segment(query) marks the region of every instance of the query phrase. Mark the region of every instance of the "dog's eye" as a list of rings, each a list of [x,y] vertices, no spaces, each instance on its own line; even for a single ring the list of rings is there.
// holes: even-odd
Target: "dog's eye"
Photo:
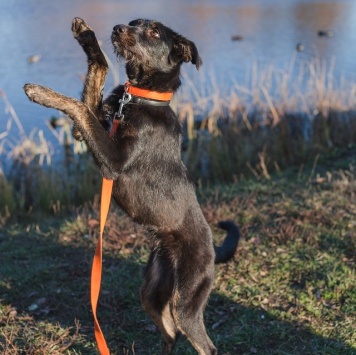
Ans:
[[[154,28],[150,30],[150,35],[155,38],[160,38],[160,34],[157,28]]]

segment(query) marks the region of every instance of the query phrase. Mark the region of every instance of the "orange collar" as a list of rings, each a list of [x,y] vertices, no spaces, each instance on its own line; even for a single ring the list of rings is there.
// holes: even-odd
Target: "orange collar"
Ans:
[[[147,99],[161,101],[170,101],[173,95],[173,92],[165,92],[165,93],[143,89],[134,86],[128,81],[124,84],[125,92],[130,94],[134,96],[136,96]]]

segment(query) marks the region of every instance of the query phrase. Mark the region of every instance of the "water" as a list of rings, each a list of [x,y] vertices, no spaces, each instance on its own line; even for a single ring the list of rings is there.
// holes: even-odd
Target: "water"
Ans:
[[[30,132],[35,126],[45,130],[45,135],[51,136],[46,124],[51,115],[59,116],[58,112],[44,108],[29,102],[22,89],[23,85],[28,82],[39,83],[53,88],[69,96],[79,97],[82,86],[81,78],[85,73],[85,58],[81,49],[73,38],[70,29],[71,21],[74,16],[82,17],[92,26],[111,60],[116,64],[109,40],[113,25],[141,17],[156,19],[166,24],[195,42],[203,59],[206,72],[213,71],[218,85],[223,88],[230,85],[232,76],[242,84],[253,63],[264,66],[286,67],[294,53],[297,61],[318,55],[322,59],[335,61],[334,75],[342,75],[355,81],[356,73],[356,0],[350,0],[197,0],[154,0],[150,1],[76,0],[49,1],[45,0],[0,0],[0,87],[6,94],[18,114],[26,132]],[[0,136],[5,129],[9,116],[5,111],[3,102],[0,98]],[[317,32],[324,29],[333,31],[333,37],[318,37]],[[27,62],[28,56],[41,54],[41,61],[31,64]],[[296,52],[296,43],[302,43],[305,48],[303,52]],[[231,41],[233,35],[243,35],[243,41]],[[110,75],[106,91],[113,87],[113,79]],[[120,82],[125,80],[121,63],[117,63],[121,70]],[[10,134],[15,135],[17,131],[14,126]]]

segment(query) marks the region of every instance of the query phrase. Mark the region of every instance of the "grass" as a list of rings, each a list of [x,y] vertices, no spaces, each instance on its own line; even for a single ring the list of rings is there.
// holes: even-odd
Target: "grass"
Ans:
[[[222,355],[246,354],[356,354],[356,277],[355,273],[356,223],[356,197],[355,149],[335,153],[332,159],[320,158],[302,169],[291,168],[277,174],[271,174],[269,179],[253,179],[197,190],[203,211],[219,242],[224,236],[215,226],[219,220],[229,218],[237,221],[241,227],[242,239],[234,260],[216,267],[216,279],[213,292],[206,310],[206,323],[208,331]],[[20,354],[96,354],[89,300],[89,273],[97,235],[97,202],[79,209],[71,218],[45,218],[36,222],[7,224],[7,228],[0,231],[0,352],[5,355]],[[112,208],[105,233],[104,276],[98,316],[113,354],[158,354],[160,347],[160,334],[140,307],[139,294],[142,268],[148,257],[149,243],[142,229],[133,223],[118,210]],[[181,337],[175,354],[195,354],[189,344]]]

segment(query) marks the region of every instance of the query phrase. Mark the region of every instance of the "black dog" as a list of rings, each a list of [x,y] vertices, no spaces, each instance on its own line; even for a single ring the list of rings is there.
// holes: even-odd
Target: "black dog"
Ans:
[[[115,25],[112,34],[112,42],[116,53],[125,60],[129,84],[117,87],[106,100],[102,102],[102,94],[108,67],[92,30],[82,19],[74,18],[71,30],[88,57],[88,70],[81,101],[67,97],[40,85],[28,84],[23,88],[31,100],[47,107],[57,108],[74,120],[73,134],[78,139],[84,139],[103,176],[114,181],[113,197],[123,210],[137,222],[146,226],[153,240],[153,248],[145,272],[141,296],[143,306],[162,333],[164,341],[162,354],[171,354],[179,332],[186,336],[199,354],[218,354],[206,332],[203,319],[203,312],[214,281],[214,262],[223,262],[233,257],[239,238],[238,227],[231,221],[220,222],[220,227],[228,232],[222,247],[214,247],[211,232],[197,201],[194,186],[181,159],[181,126],[175,114],[168,105],[169,101],[149,98],[135,94],[129,95],[130,91],[138,88],[157,93],[174,93],[180,85],[180,67],[183,62],[192,62],[198,69],[202,62],[195,44],[158,22],[145,20],[136,20],[127,25]],[[122,120],[115,137],[109,138],[107,131],[117,111]]]

